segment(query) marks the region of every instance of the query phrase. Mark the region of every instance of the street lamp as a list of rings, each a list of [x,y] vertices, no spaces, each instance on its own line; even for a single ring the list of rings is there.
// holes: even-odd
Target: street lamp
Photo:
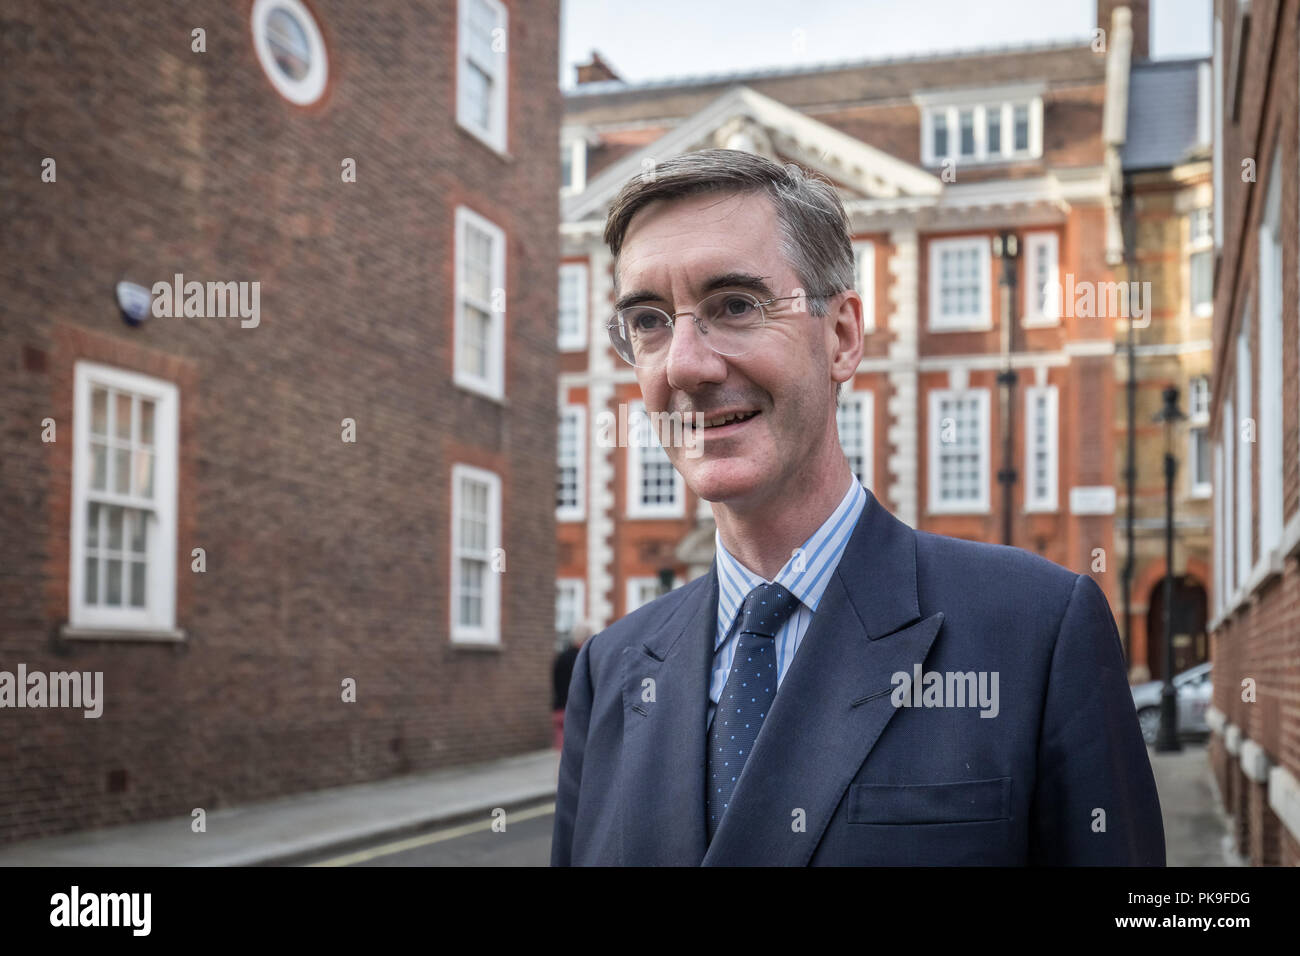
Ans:
[[[1010,546],[1013,542],[1013,487],[1018,477],[1014,466],[1013,437],[1014,394],[1017,377],[1012,365],[1014,345],[1015,308],[1017,279],[1016,264],[1019,254],[1017,234],[1007,231],[995,235],[992,240],[992,255],[1003,263],[999,283],[1001,296],[1001,348],[1003,368],[996,378],[1000,389],[1000,415],[1002,447],[1002,462],[997,477],[1002,489],[1002,543]]]
[[[657,573],[659,588],[659,592],[661,596],[666,594],[673,589],[675,574],[673,567],[661,567]]]
[[[1174,529],[1174,480],[1178,466],[1173,453],[1176,426],[1186,418],[1178,407],[1179,390],[1175,385],[1163,389],[1163,407],[1153,420],[1164,425],[1165,447],[1164,467],[1166,502],[1165,536],[1166,540],[1166,570],[1164,582],[1164,624],[1165,678],[1161,698],[1160,721],[1155,748],[1156,752],[1174,752],[1182,750],[1177,725],[1177,698],[1174,684],[1173,607]]]

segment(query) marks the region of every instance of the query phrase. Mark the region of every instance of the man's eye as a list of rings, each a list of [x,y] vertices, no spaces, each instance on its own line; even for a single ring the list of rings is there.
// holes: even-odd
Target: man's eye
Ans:
[[[725,299],[723,305],[723,313],[732,317],[738,317],[743,316],[750,312],[753,308],[753,303],[748,299],[738,296],[730,296]]]
[[[648,310],[631,313],[627,318],[628,324],[632,330],[640,332],[652,331],[663,324],[663,318],[658,312]]]

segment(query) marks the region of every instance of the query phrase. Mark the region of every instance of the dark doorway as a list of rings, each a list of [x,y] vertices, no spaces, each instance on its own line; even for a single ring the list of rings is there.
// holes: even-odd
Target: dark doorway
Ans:
[[[1175,674],[1208,660],[1207,611],[1207,597],[1203,585],[1193,576],[1179,576],[1174,578],[1173,597],[1173,623]],[[1148,635],[1148,665],[1152,680],[1164,680],[1164,578],[1155,583],[1150,594],[1147,619]]]

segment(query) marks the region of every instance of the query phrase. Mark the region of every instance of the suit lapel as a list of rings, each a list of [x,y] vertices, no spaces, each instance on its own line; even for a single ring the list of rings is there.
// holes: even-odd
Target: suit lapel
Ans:
[[[868,492],[868,502],[778,692],[715,837],[703,859],[704,865],[806,865],[846,790],[894,713],[892,675],[923,663],[944,619],[941,611],[921,619],[917,595],[914,531],[891,515]],[[802,818],[804,830],[794,826]]]
[[[706,850],[704,786],[706,748],[705,725],[716,628],[718,588],[716,566],[695,585],[695,593],[686,597],[672,616],[658,630],[623,653],[623,765],[621,773],[624,864],[698,866]]]

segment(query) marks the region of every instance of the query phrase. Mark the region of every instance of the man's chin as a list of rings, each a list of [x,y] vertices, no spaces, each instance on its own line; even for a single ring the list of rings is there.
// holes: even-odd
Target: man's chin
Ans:
[[[716,462],[705,461],[693,463],[687,467],[686,483],[696,495],[712,503],[727,505],[753,499],[763,488],[765,475],[754,463],[725,460]]]

